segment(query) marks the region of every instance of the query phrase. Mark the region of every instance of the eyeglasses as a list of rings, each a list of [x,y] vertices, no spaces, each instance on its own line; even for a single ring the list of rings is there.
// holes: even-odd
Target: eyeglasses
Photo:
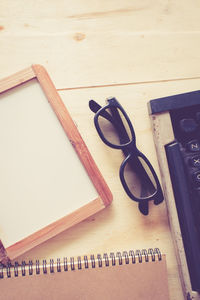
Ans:
[[[154,200],[154,204],[157,205],[161,203],[164,199],[160,183],[153,167],[145,155],[139,151],[136,145],[136,136],[131,121],[123,108],[115,98],[111,98],[107,100],[107,105],[103,107],[93,100],[89,100],[89,108],[95,113],[94,122],[97,132],[104,143],[110,147],[116,149],[121,149],[125,156],[125,158],[120,167],[120,172],[119,172],[122,185],[128,196],[133,200],[137,202],[140,212],[145,215],[148,215],[149,209],[148,201]]]

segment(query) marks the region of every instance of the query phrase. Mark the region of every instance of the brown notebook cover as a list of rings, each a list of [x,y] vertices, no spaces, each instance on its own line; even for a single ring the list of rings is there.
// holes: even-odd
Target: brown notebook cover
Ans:
[[[125,299],[165,300],[169,299],[166,263],[165,255],[162,255],[158,249],[153,250],[149,249],[148,251],[144,250],[135,252],[133,251],[107,255],[103,255],[78,257],[76,261],[71,257],[68,261],[66,258],[61,262],[59,258],[55,263],[52,259],[48,265],[46,261],[41,262],[37,261],[33,265],[31,260],[27,265],[24,261],[19,266],[16,262],[13,266],[1,266],[0,271],[0,291],[1,299],[8,300],[22,299],[31,300],[46,300],[63,300],[70,299],[92,300],[101,299],[105,300],[118,299],[124,300]]]

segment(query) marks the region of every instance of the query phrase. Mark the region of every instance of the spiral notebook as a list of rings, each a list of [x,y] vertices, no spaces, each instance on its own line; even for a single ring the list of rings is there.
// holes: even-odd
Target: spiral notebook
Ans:
[[[20,299],[33,300],[58,300],[74,299],[87,300],[98,300],[102,299],[107,300],[121,300],[136,299],[155,300],[160,299],[165,300],[169,299],[167,278],[166,257],[157,249],[150,249],[146,250],[128,251],[99,255],[101,254],[74,258],[75,257],[60,259],[40,262],[37,259],[34,263],[30,260],[27,264],[24,260],[20,265],[17,262],[12,265],[0,266],[0,298],[6,300],[16,300]]]

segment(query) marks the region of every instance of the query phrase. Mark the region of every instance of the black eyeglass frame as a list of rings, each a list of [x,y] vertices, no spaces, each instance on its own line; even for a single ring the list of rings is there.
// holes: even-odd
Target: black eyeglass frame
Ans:
[[[107,99],[108,104],[100,108],[96,113],[94,117],[94,123],[97,131],[100,137],[105,144],[112,148],[121,150],[124,152],[128,153],[126,157],[121,164],[119,173],[121,182],[126,192],[131,199],[137,202],[154,200],[154,204],[159,205],[163,200],[163,195],[160,183],[155,171],[149,160],[147,158],[136,146],[136,138],[134,129],[132,124],[127,114],[123,108],[120,104],[115,98]],[[129,160],[134,155],[138,160],[138,157],[142,158],[149,168],[154,178],[156,185],[155,192],[151,195],[145,197],[139,198],[133,195],[128,186],[125,179],[124,175],[124,171],[125,167]],[[110,108],[113,107],[120,110],[123,115],[128,123],[132,138],[127,143],[118,145],[113,144],[106,139],[99,125],[98,118],[103,116],[111,122],[113,123],[112,116],[106,112],[106,109]],[[145,172],[148,177],[150,176]]]

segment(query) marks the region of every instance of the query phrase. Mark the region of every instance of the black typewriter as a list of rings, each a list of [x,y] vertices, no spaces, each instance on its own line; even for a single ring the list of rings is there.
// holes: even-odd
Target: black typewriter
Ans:
[[[179,144],[180,150],[183,158],[184,164],[185,175],[188,187],[192,211],[197,229],[200,235],[200,104],[194,106],[171,111],[171,117],[174,134],[176,139]]]
[[[193,291],[200,291],[200,91],[196,91],[192,92],[153,100],[149,101],[150,113],[153,114],[162,113],[167,111],[170,115],[172,128],[174,135],[174,140],[164,146],[164,150],[166,154],[174,195],[177,211],[181,232],[190,279],[191,285]]]

